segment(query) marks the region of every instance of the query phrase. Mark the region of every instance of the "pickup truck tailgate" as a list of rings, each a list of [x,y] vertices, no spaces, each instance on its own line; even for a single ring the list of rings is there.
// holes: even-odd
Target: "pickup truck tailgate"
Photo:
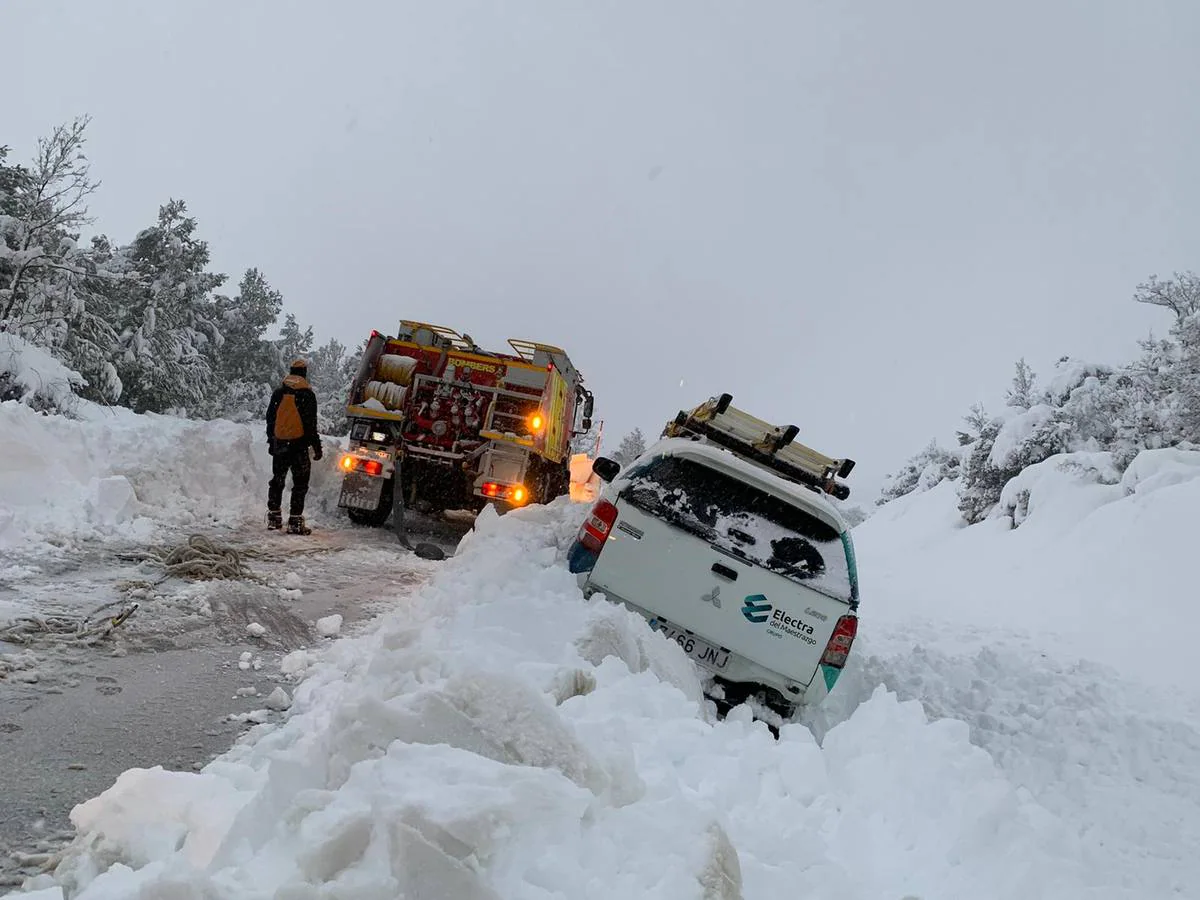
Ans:
[[[697,534],[645,512],[624,499],[617,500],[617,519],[588,581],[596,588],[690,631],[719,648],[733,652],[804,685],[811,683],[838,618],[848,610],[848,604],[718,547]]]

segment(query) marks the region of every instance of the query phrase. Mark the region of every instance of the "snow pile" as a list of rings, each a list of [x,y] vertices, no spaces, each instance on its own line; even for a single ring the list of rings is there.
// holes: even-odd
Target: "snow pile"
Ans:
[[[1200,622],[1189,561],[1194,553],[1195,516],[1200,504],[1200,452],[1174,449],[1143,450],[1119,480],[1109,453],[1062,453],[1028,468],[1005,486],[1000,515],[967,527],[956,511],[955,485],[945,482],[926,494],[903,497],[884,506],[855,532],[860,557],[865,560],[862,591],[873,614],[887,616],[890,610],[970,624],[1036,633],[1055,648],[1117,666],[1131,677],[1196,684],[1189,657],[1192,631]],[[873,590],[904,599],[900,604],[870,600]],[[1152,648],[1153,669],[1146,666],[1145,648]]]
[[[235,524],[265,517],[267,483],[272,472],[262,424],[243,425],[225,421],[195,421],[80,404],[85,420],[43,415],[12,401],[0,404],[0,528],[0,549],[40,542],[117,535],[139,540],[149,539],[162,525],[186,527]],[[307,512],[333,510],[340,482],[335,451],[314,463]]]
[[[722,722],[708,721],[695,670],[677,646],[650,631],[641,618],[598,598],[585,602],[563,563],[566,548],[586,510],[561,499],[551,506],[481,516],[476,530],[419,593],[398,607],[370,634],[333,643],[293,695],[290,717],[278,727],[262,726],[199,774],[131,769],[108,791],[73,812],[81,835],[57,874],[68,894],[79,900],[219,896],[224,898],[451,897],[467,900],[571,898],[755,898],[834,895],[845,900],[1121,896],[1086,891],[1096,878],[1083,866],[1080,836],[1005,776],[960,721],[930,721],[920,704],[882,688],[852,692],[859,706],[823,733],[823,746],[800,724],[785,725],[778,742],[741,707]],[[48,886],[27,896],[59,900],[64,889]]]
[[[1023,785],[1081,836],[1088,869],[1104,897],[1200,896],[1200,688],[1193,663],[1194,637],[1200,625],[1193,567],[1196,512],[1200,507],[1200,451],[1176,449],[1143,450],[1121,476],[1108,453],[1063,453],[1028,468],[1006,485],[1001,506],[1010,513],[967,527],[958,514],[953,483],[888,503],[855,531],[863,581],[865,639],[821,718],[834,723],[882,683],[904,698],[918,698],[931,714],[965,720],[974,743],[986,749],[1013,783]]]
[[[67,411],[73,410],[80,401],[75,392],[87,385],[80,374],[69,369],[47,352],[12,333],[0,332],[0,400],[10,400],[29,405]]]

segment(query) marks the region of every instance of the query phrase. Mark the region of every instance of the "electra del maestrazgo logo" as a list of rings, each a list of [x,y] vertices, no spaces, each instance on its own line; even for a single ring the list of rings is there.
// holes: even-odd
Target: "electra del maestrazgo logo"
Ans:
[[[741,612],[750,623],[759,624],[767,622],[774,606],[761,594],[746,596]]]

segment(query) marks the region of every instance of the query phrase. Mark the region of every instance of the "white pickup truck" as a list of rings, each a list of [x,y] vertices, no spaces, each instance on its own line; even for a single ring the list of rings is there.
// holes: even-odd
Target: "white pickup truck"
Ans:
[[[845,498],[849,490],[838,480],[853,468],[853,460],[829,458],[793,441],[796,427],[778,428],[731,407],[729,395],[721,395],[669,422],[662,439],[622,470],[613,460],[597,458],[593,469],[606,484],[569,552],[569,566],[586,595],[599,593],[642,614],[654,628],[676,642],[712,679],[709,694],[722,712],[745,700],[787,719],[801,706],[820,702],[836,682],[857,634],[858,583],[854,552],[847,525],[825,494]]]

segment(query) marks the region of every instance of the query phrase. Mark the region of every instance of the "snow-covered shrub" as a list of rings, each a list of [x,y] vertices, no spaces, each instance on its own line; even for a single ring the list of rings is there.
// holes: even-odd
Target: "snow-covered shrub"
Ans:
[[[888,475],[876,505],[881,505],[910,493],[926,491],[945,480],[955,480],[959,477],[961,468],[961,453],[944,449],[937,444],[936,440],[932,440],[929,444],[905,463],[894,475]]]
[[[81,374],[69,369],[46,351],[11,333],[0,332],[0,401],[17,401],[40,411],[53,412],[72,412],[78,401],[77,393],[87,385]]]
[[[992,419],[971,447],[963,466],[963,475],[959,483],[959,509],[968,524],[975,524],[988,516],[1000,501],[1005,485],[1025,468],[1067,450],[1070,424],[1058,411],[1043,403],[1026,410]]]

